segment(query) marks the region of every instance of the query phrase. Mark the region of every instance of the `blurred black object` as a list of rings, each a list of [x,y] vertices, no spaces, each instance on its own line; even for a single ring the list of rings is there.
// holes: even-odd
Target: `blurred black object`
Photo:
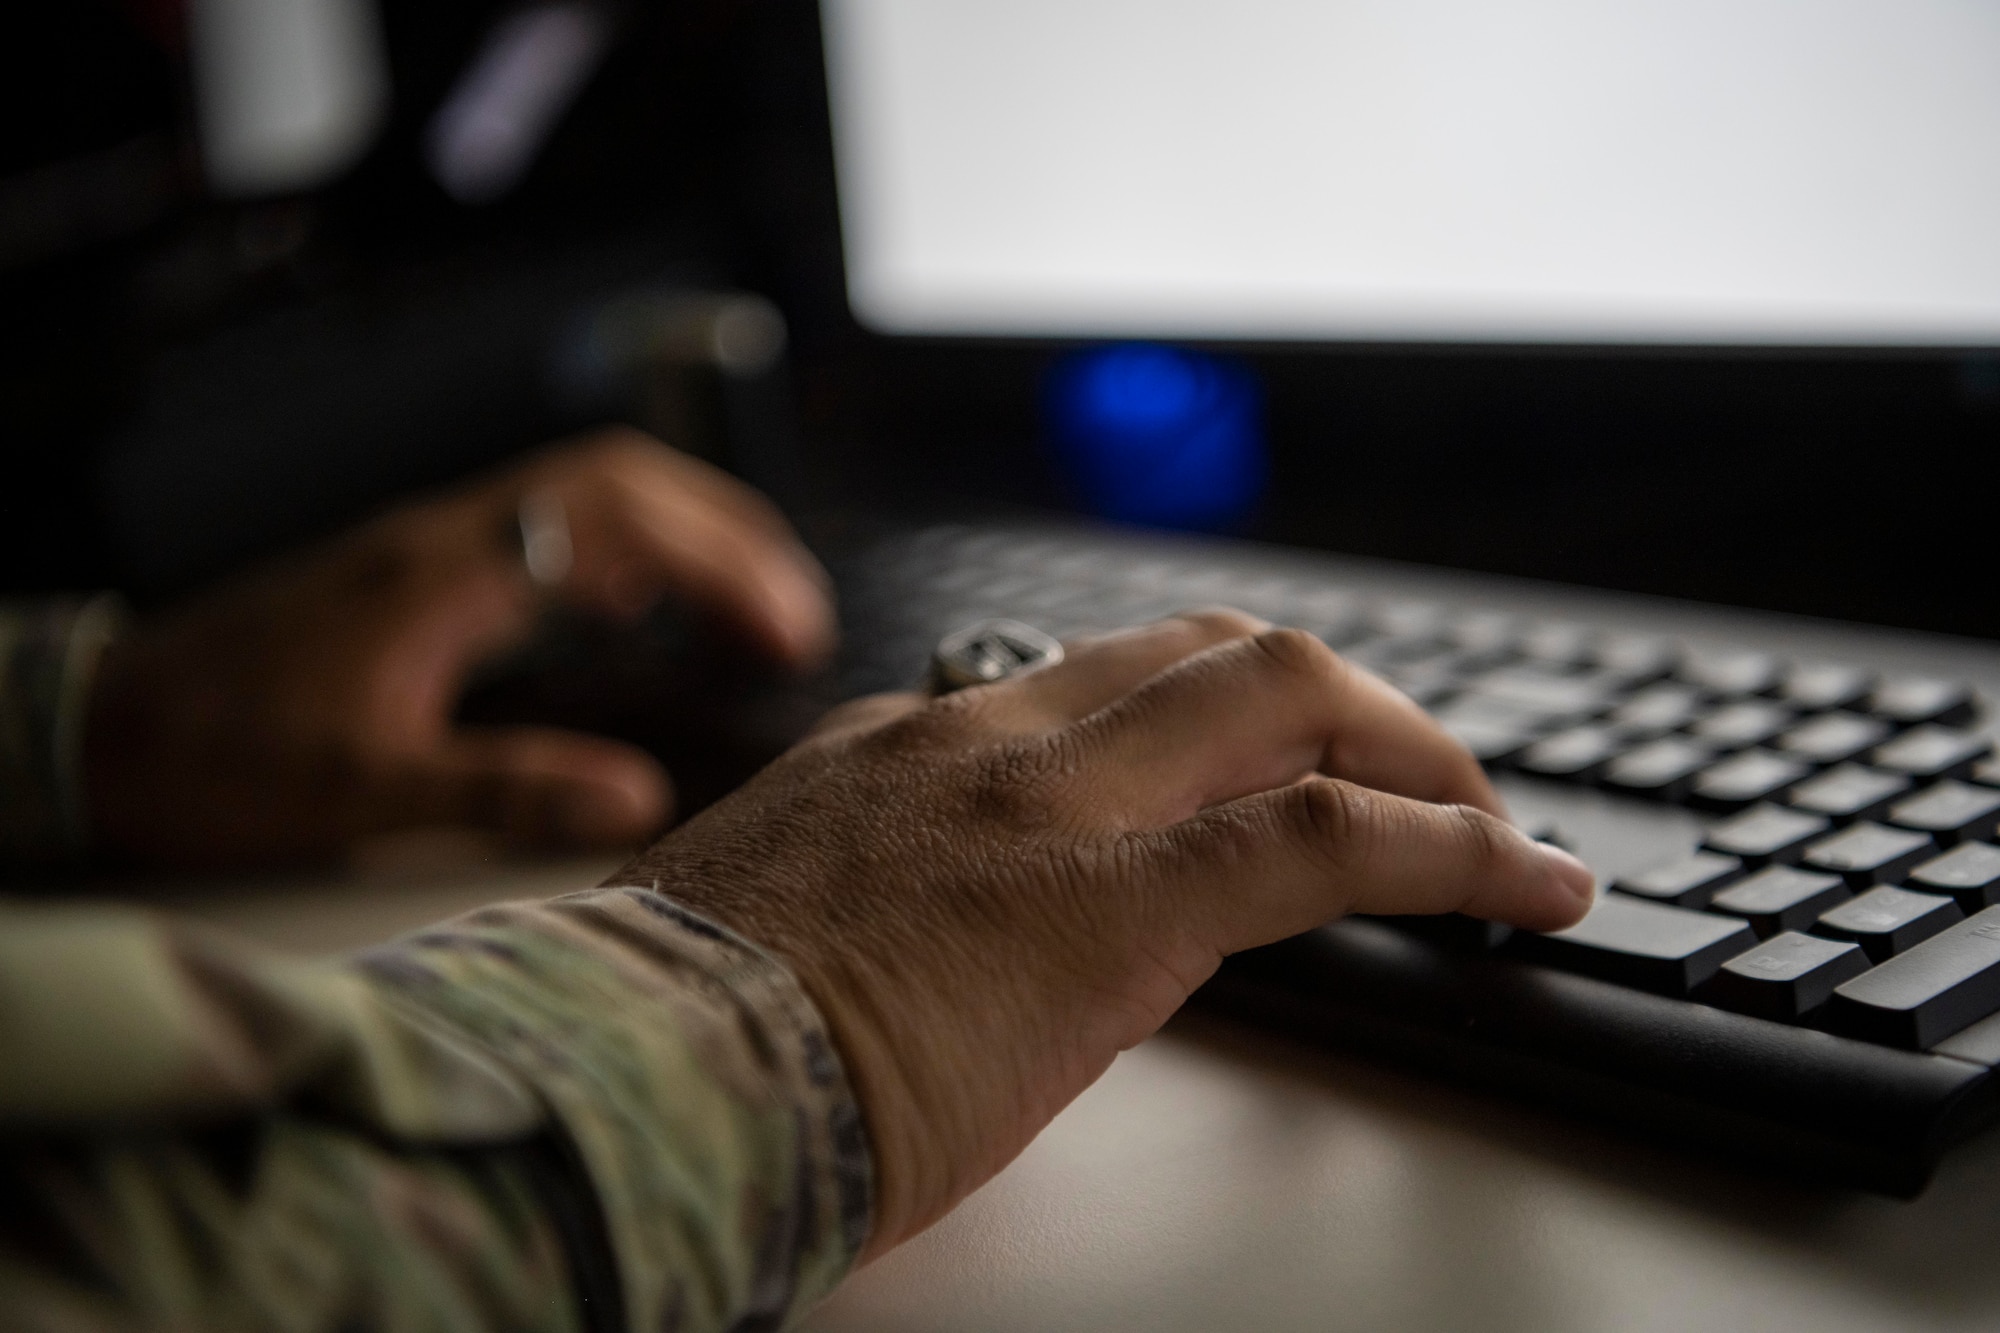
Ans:
[[[792,466],[781,319],[766,301],[694,286],[692,265],[676,259],[668,239],[640,238],[490,271],[436,277],[415,292],[288,306],[161,357],[146,404],[113,440],[101,464],[98,499],[129,589],[154,598],[195,586],[254,557],[338,527],[398,494],[439,487],[563,435],[606,421],[626,421],[779,490]],[[757,326],[737,340],[760,344],[753,356],[729,345],[731,323]]]
[[[471,724],[531,723],[566,727],[627,740],[648,750],[664,763],[675,781],[678,816],[688,816],[731,790],[799,739],[832,701],[827,680],[797,681],[765,665],[724,627],[669,602],[636,625],[623,626],[575,613],[550,612],[531,644],[489,665],[472,684],[458,711],[458,721]]]
[[[738,474],[783,501],[798,489],[799,469],[789,397],[786,321],[774,303],[754,294],[661,286],[624,291],[579,317],[556,348],[554,375],[556,395],[576,417],[626,420],[689,453]]]
[[[0,592],[115,584],[148,602],[174,598],[261,557],[342,527],[401,494],[443,486],[568,432],[612,419],[664,426],[678,445],[782,473],[783,380],[729,373],[712,385],[578,398],[566,377],[575,329],[606,306],[668,292],[736,290],[747,272],[734,164],[742,159],[747,35],[769,3],[690,0],[585,6],[606,16],[608,42],[506,190],[465,203],[444,190],[425,154],[432,123],[497,33],[525,13],[577,7],[484,0],[382,5],[392,114],[359,167],[317,188],[273,197],[220,198],[205,185],[183,5],[166,0],[81,0],[74,6],[36,6],[13,24],[0,55],[0,313]]]

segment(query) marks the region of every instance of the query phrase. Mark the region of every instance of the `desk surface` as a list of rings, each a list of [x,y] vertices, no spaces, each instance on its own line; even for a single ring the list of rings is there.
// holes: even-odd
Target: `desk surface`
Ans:
[[[1990,1137],[1950,1163],[1931,1193],[1913,1204],[1768,1182],[1498,1103],[1216,1026],[1185,1024],[1127,1054],[1011,1167],[936,1228],[855,1277],[809,1324],[814,1333],[994,1333],[1351,1330],[1516,1330],[1539,1333],[1713,1330],[1860,1333],[2000,1328],[2000,1137]]]
[[[1013,1333],[1343,1330],[1714,1330],[1836,1333],[2000,1329],[2000,1132],[1951,1157],[1930,1192],[1912,1204],[1766,1181],[1511,1105],[1203,1020],[1185,1019],[1124,1057],[1012,1166],[937,1227],[858,1275],[808,1323],[812,1333]],[[288,947],[312,950],[353,946],[485,902],[595,884],[612,866],[588,862],[476,870],[407,863],[332,880],[143,886],[141,896]]]

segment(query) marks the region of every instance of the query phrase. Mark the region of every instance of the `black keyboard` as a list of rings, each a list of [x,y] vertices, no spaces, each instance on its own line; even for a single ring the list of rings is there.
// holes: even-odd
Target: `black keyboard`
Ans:
[[[1963,682],[1510,612],[1497,606],[1392,597],[1301,552],[1033,527],[949,526],[890,536],[838,568],[853,649],[838,680],[843,695],[912,685],[939,636],[974,619],[1007,615],[1060,635],[1139,622],[1199,604],[1227,604],[1310,632],[1399,685],[1486,763],[1522,827],[1578,852],[1606,886],[1590,915],[1569,930],[1534,935],[1463,918],[1354,918],[1229,960],[1196,1001],[1214,1011],[1439,1072],[1787,1172],[1907,1195],[1923,1188],[1944,1149],[1980,1126],[1994,1111],[2000,1029],[2000,777],[1974,688]]]

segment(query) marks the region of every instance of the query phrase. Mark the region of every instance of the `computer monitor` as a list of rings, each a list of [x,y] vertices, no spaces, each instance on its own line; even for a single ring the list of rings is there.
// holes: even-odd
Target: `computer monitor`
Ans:
[[[1514,0],[1007,0],[800,0],[813,15],[828,88],[816,134],[834,177],[815,254],[840,261],[815,303],[846,321],[841,366],[820,379],[807,424],[842,467],[926,498],[1076,501],[1037,469],[1049,439],[1040,411],[1049,368],[1080,343],[1133,337],[1200,344],[1253,370],[1265,390],[1272,478],[1250,535],[1354,552],[1910,626],[2000,636],[2000,602],[1982,593],[2000,461],[2000,8],[1956,0]]]
[[[1952,0],[1650,0],[1605,6],[1572,0],[1007,0],[827,0],[823,7],[850,302],[867,326],[894,334],[1107,335],[1426,342],[1979,347],[2000,342],[2000,7]]]

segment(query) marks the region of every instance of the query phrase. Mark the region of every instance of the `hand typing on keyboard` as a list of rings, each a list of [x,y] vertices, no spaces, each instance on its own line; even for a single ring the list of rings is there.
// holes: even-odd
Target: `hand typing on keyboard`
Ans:
[[[1338,657],[1316,638],[1225,611],[1186,615],[1077,643],[1060,664],[944,697],[877,694],[835,711],[812,738],[618,874],[615,883],[647,883],[762,943],[792,965],[827,1016],[861,1094],[877,1159],[880,1207],[871,1246],[877,1254],[934,1219],[1005,1164],[1121,1051],[1152,1033],[1231,953],[1305,931],[1346,913],[1469,913],[1533,930],[1559,929],[1581,918],[1594,890],[1589,872],[1565,852],[1532,842],[1506,823],[1495,791],[1468,752],[1402,694]]]
[[[1569,622],[1524,623],[1412,601],[1367,602],[1315,581],[1079,556],[1054,547],[1026,556],[1019,547],[994,549],[1012,568],[969,584],[958,570],[944,576],[959,596],[989,612],[1024,613],[1038,600],[1062,616],[1117,619],[1122,605],[1175,588],[1239,594],[1280,622],[1300,625],[1402,689],[1494,771],[1633,798],[1635,810],[1691,809],[1714,819],[1698,849],[1609,876],[1611,892],[1578,927],[1545,939],[1437,922],[1400,922],[1397,927],[1437,941],[1492,950],[1626,986],[1794,1023],[1828,1026],[1878,1042],[1926,1049],[2000,1008],[2000,950],[1982,953],[1983,910],[2000,917],[2000,881],[1977,863],[2000,850],[1976,840],[2000,835],[2000,777],[1979,767],[1992,743],[1970,729],[1978,702],[1964,685],[1924,676],[1887,677],[1835,663],[1792,663],[1752,649],[1696,649],[1654,636],[1612,633]],[[1790,961],[1783,968],[1754,966],[1771,939]],[[1981,850],[1950,864],[1938,855],[1964,844]],[[1842,946],[1831,951],[1792,937],[1804,933]],[[1855,977],[1860,965],[1886,967],[1881,976]]]
[[[1973,683],[1824,658],[1679,638],[1697,627],[1631,607],[1626,627],[1554,619],[1513,601],[1509,588],[1460,585],[1451,602],[1415,600],[1366,567],[1335,569],[1308,553],[1061,529],[958,524],[896,536],[853,562],[841,584],[853,632],[840,688],[854,694],[913,677],[939,634],[977,618],[1016,618],[1058,635],[1139,621],[1193,601],[1225,601],[1310,633],[1393,684],[1479,757],[1532,826],[1553,825],[1607,884],[1592,914],[1574,928],[1542,934],[1453,917],[1361,916],[1229,959],[1199,998],[1206,1008],[1274,1027],[1717,1148],[1743,1160],[1903,1193],[1919,1188],[1945,1147],[1986,1119],[2000,1065],[2000,772]],[[1905,664],[1925,660],[1929,645],[1908,644]]]

